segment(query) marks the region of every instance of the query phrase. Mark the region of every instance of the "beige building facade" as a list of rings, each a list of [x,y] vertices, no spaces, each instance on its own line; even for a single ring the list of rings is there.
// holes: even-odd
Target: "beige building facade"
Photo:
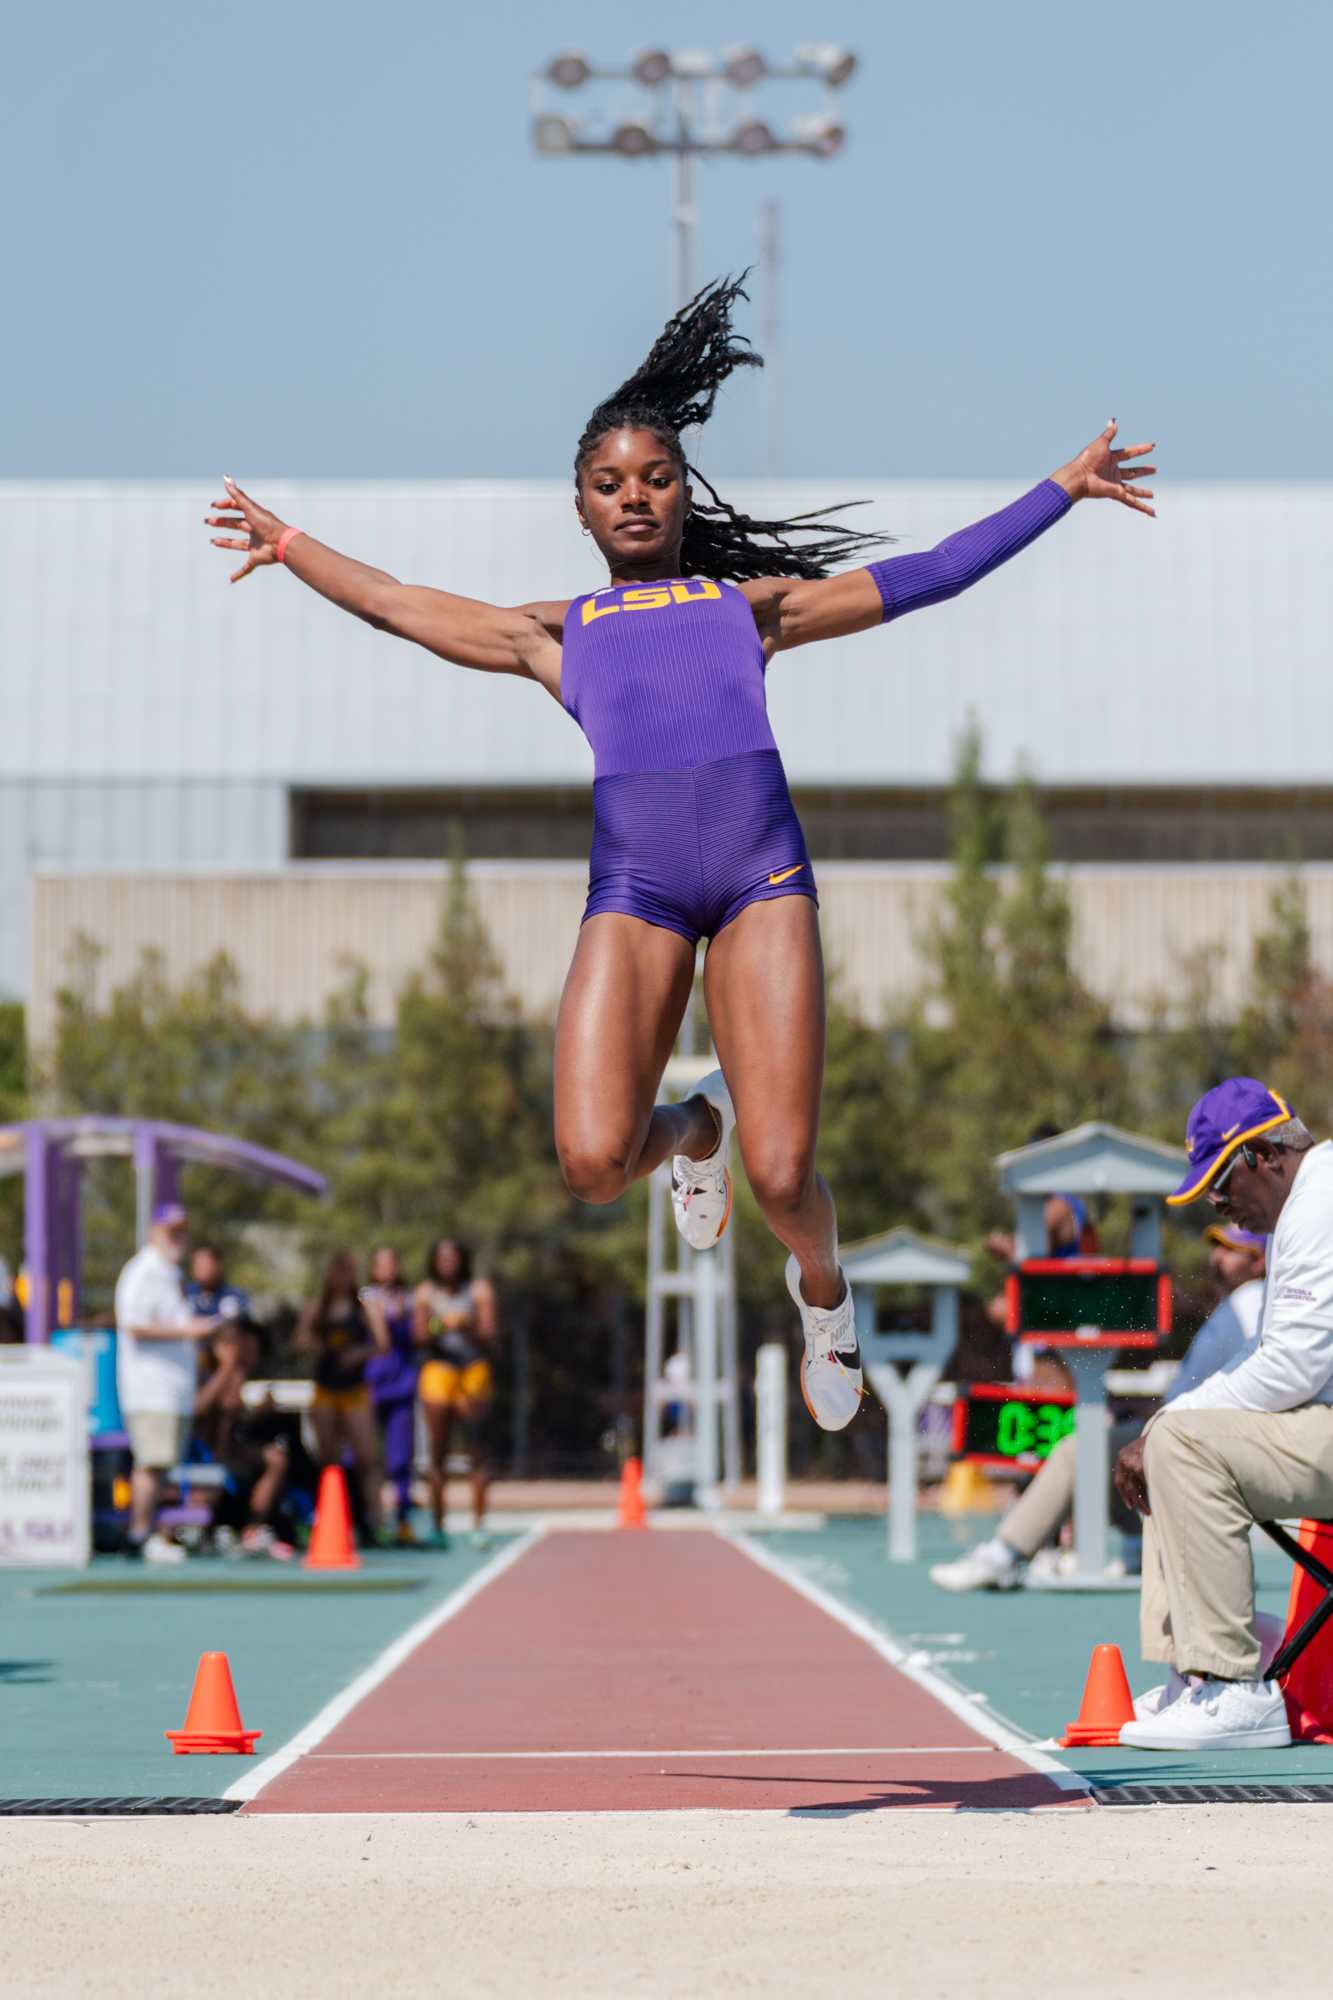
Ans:
[[[236,963],[248,1007],[286,1022],[317,1019],[351,965],[367,968],[372,1019],[390,1024],[397,991],[426,962],[438,924],[447,873],[441,866],[352,867],[318,864],[265,873],[39,873],[32,884],[30,1023],[36,1046],[50,1039],[58,988],[67,980],[81,936],[99,945],[104,988],[130,977],[146,951],[158,952],[170,980],[182,981],[223,951]],[[1254,940],[1267,926],[1285,871],[1276,867],[1199,868],[1091,865],[1064,870],[1072,904],[1075,969],[1123,1027],[1141,1027],[1180,997],[1192,959],[1215,954],[1211,996],[1219,1013],[1232,1012],[1245,998]],[[829,863],[818,869],[826,957],[847,1003],[866,1021],[882,1022],[923,991],[929,975],[923,945],[942,913],[948,870],[934,864]],[[469,886],[499,959],[506,985],[528,1019],[553,1016],[583,909],[587,873],[580,864],[479,862],[468,866]],[[1333,966],[1333,868],[1318,866],[1302,873],[1316,959]]]

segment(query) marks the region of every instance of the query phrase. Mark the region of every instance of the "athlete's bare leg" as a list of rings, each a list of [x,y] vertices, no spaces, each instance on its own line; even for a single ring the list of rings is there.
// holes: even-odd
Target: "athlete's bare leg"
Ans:
[[[562,998],[556,1029],[555,1132],[557,1149],[566,1182],[576,1197],[591,1203],[608,1203],[674,1153],[703,1157],[717,1145],[717,1126],[711,1109],[697,1096],[677,1105],[656,1105],[658,1088],[681,1023],[694,977],[695,949],[676,932],[622,914],[601,913],[584,922]]]
[[[800,1262],[803,1294],[808,1304],[827,1308],[841,1301],[843,1287],[836,1263],[836,1220],[832,1195],[814,1168],[823,1073],[825,1024],[824,972],[816,906],[809,897],[793,896],[752,903],[712,941],[705,964],[705,993],[712,1034],[736,1111],[738,1139],[748,1179],[768,1227]]]

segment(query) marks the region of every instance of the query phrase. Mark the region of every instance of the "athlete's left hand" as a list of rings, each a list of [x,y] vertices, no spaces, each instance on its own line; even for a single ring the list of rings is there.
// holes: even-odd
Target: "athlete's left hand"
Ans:
[[[1053,474],[1052,478],[1070,494],[1071,499],[1111,499],[1155,518],[1151,490],[1135,482],[1156,476],[1155,465],[1127,463],[1142,458],[1156,448],[1151,442],[1116,449],[1117,422],[1112,418],[1103,432],[1068,464]]]

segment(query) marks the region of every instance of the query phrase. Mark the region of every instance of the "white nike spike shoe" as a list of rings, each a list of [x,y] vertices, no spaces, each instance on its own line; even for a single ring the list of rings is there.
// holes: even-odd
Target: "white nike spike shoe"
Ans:
[[[794,1255],[786,1264],[786,1287],[800,1314],[806,1347],[800,1370],[801,1391],[809,1413],[820,1427],[833,1432],[845,1428],[857,1413],[863,1396],[863,1378],[855,1326],[851,1287],[840,1267],[845,1292],[838,1305],[823,1310],[806,1303],[800,1290],[800,1267]]]
[[[692,1249],[705,1250],[714,1247],[726,1229],[733,1207],[733,1185],[728,1163],[735,1120],[731,1099],[721,1068],[703,1077],[693,1094],[704,1097],[714,1111],[721,1131],[715,1150],[702,1160],[679,1154],[672,1158],[672,1197],[674,1216],[681,1236]]]

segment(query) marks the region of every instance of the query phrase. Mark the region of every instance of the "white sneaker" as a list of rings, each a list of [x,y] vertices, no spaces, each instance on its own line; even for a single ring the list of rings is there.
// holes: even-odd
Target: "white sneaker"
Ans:
[[[933,1565],[929,1571],[930,1580],[937,1586],[952,1592],[964,1592],[982,1589],[1009,1590],[1021,1585],[1025,1566],[1021,1558],[997,1537],[975,1547],[962,1557],[951,1562]]]
[[[732,1211],[733,1195],[732,1181],[728,1163],[735,1116],[727,1086],[720,1068],[705,1076],[692,1094],[704,1097],[716,1114],[721,1129],[717,1146],[704,1160],[678,1154],[672,1158],[672,1203],[677,1226],[686,1243],[696,1251],[714,1247],[724,1233]]]
[[[1157,1713],[1125,1725],[1118,1740],[1122,1746],[1173,1751],[1255,1749],[1290,1746],[1291,1738],[1283,1695],[1276,1682],[1261,1680],[1238,1682],[1203,1679],[1191,1685]]]
[[[1134,1718],[1136,1722],[1144,1721],[1158,1715],[1188,1690],[1192,1683],[1170,1668],[1166,1681],[1134,1698]]]
[[[153,1532],[145,1541],[142,1548],[142,1557],[145,1562],[164,1565],[176,1565],[184,1563],[187,1559],[185,1548],[158,1532]]]
[[[840,1304],[826,1309],[810,1306],[800,1291],[800,1266],[793,1254],[786,1264],[786,1285],[801,1317],[805,1347],[800,1369],[801,1394],[812,1417],[821,1428],[831,1431],[844,1429],[858,1412],[863,1394],[863,1378],[855,1326],[852,1290],[844,1272],[839,1268],[845,1290]]]

